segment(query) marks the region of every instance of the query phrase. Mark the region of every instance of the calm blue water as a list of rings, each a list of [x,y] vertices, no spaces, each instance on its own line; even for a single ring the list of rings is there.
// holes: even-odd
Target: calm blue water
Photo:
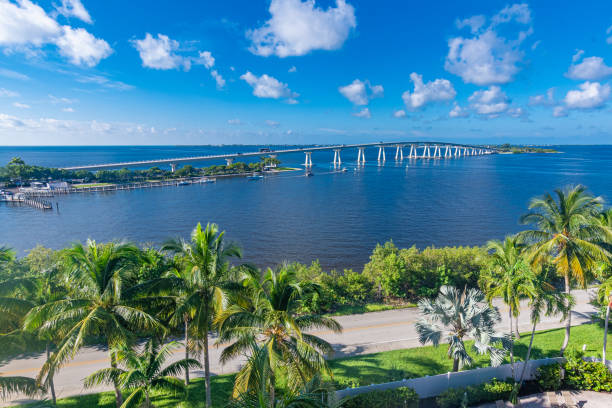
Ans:
[[[392,238],[398,246],[480,245],[492,238],[501,238],[522,228],[517,222],[531,197],[573,183],[584,183],[595,193],[612,201],[612,146],[561,146],[562,154],[497,155],[443,160],[393,162],[394,151],[387,150],[388,162],[381,168],[372,160],[363,169],[355,170],[356,152],[342,152],[348,173],[331,173],[332,152],[313,153],[315,177],[304,177],[303,171],[271,176],[262,181],[248,181],[244,178],[220,180],[214,184],[56,197],[60,211],[43,211],[22,207],[13,207],[0,203],[0,243],[16,248],[21,253],[39,243],[56,249],[89,238],[104,241],[123,238],[139,242],[159,243],[170,237],[186,236],[197,222],[216,222],[227,231],[227,237],[242,246],[247,260],[260,265],[273,265],[283,260],[296,260],[307,262],[318,259],[325,268],[362,268],[375,244]],[[0,148],[0,163],[6,163],[12,156],[20,156],[29,163],[50,166],[58,166],[241,151],[252,151],[255,146],[157,147],[86,147]],[[297,165],[303,161],[303,154],[280,157],[284,164]],[[375,160],[377,152],[373,149],[366,151],[366,159]]]

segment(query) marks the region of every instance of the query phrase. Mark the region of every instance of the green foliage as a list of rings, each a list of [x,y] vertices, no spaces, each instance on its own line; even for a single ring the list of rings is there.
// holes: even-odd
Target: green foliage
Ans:
[[[347,400],[342,405],[342,407],[347,408],[414,408],[418,407],[418,402],[419,398],[417,393],[412,388],[406,387],[401,387],[399,388],[380,391],[376,391],[360,394]]]
[[[559,390],[562,386],[563,383],[561,375],[561,365],[557,363],[545,365],[538,368],[536,374],[536,378],[539,386],[544,390],[550,391]]]
[[[461,388],[453,388],[449,389],[437,397],[436,401],[440,408],[457,408],[461,407],[464,400],[466,400],[469,406],[477,404],[501,400],[507,400],[513,388],[513,382],[508,380],[504,381],[494,379],[489,382],[478,385]]]
[[[612,375],[605,365],[599,362],[587,362],[580,358],[568,358],[568,362],[564,365],[565,373],[564,382],[567,387],[579,390],[590,390],[600,392],[612,392]]]

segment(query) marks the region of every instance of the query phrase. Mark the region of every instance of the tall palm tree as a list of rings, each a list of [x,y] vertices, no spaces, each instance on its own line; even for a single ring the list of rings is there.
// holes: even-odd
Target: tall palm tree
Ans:
[[[520,313],[520,302],[522,298],[533,297],[536,291],[534,284],[535,275],[529,265],[523,261],[521,252],[522,248],[521,244],[517,242],[517,237],[505,237],[503,242],[495,240],[487,242],[487,250],[491,252],[492,268],[484,273],[481,278],[481,283],[484,289],[487,301],[491,303],[494,297],[501,297],[508,308],[508,312],[510,347],[510,360],[514,377],[514,341],[513,318],[517,321],[516,330],[518,335],[518,317]]]
[[[50,302],[33,308],[25,318],[25,328],[29,330],[38,330],[42,334],[56,335],[61,339],[56,350],[42,367],[38,377],[39,382],[51,375],[68,360],[74,357],[83,345],[87,337],[98,336],[104,338],[109,351],[112,368],[116,368],[117,362],[115,350],[131,344],[136,334],[143,331],[163,331],[164,328],[155,317],[145,311],[145,307],[156,304],[157,298],[141,298],[128,295],[134,266],[139,260],[139,249],[129,244],[98,244],[94,241],[88,240],[86,245],[76,244],[66,251],[67,261],[71,268],[69,278],[73,292],[70,297]],[[117,406],[122,406],[123,398],[118,384],[115,380],[114,386]]]
[[[449,345],[448,356],[453,359],[453,371],[457,371],[465,366],[471,365],[473,361],[466,348],[463,340],[467,337],[474,339],[473,350],[480,354],[490,354],[491,365],[497,366],[502,363],[508,346],[506,337],[495,335],[494,325],[501,320],[497,308],[485,302],[485,295],[478,289],[466,289],[462,291],[450,286],[442,286],[438,296],[435,300],[423,299],[418,304],[421,314],[421,318],[415,325],[421,345],[431,342],[436,348],[444,336]],[[495,347],[498,343],[502,344],[503,348]]]
[[[186,354],[189,348],[189,334],[193,325],[193,330],[197,335],[197,341],[201,342],[201,346],[204,357],[204,364],[206,391],[206,406],[211,407],[209,344],[208,336],[214,316],[222,309],[223,302],[226,297],[225,291],[231,283],[232,268],[229,261],[231,257],[241,257],[241,251],[237,246],[224,243],[224,232],[220,232],[217,224],[208,224],[204,230],[199,222],[191,235],[191,241],[177,240],[169,241],[163,246],[164,250],[180,255],[180,266],[175,272],[174,277],[167,281],[175,290],[177,303],[173,314],[174,320],[183,321],[185,326],[186,348]],[[187,372],[185,382],[189,381]]]
[[[44,390],[37,386],[36,382],[33,378],[17,376],[0,376],[0,397],[4,399],[17,394],[30,396],[34,396]]]
[[[86,378],[84,384],[86,388],[102,384],[110,384],[117,380],[121,387],[128,390],[129,394],[120,408],[127,408],[136,407],[149,408],[153,407],[150,397],[153,391],[163,391],[175,393],[181,393],[185,391],[185,386],[176,376],[184,370],[201,367],[200,363],[193,359],[183,359],[172,363],[164,367],[167,360],[181,344],[173,341],[160,346],[159,342],[155,338],[151,338],[145,344],[141,352],[136,351],[131,348],[126,348],[117,351],[117,360],[126,368],[106,368],[97,371]]]
[[[544,260],[551,256],[557,272],[564,280],[566,294],[571,294],[572,281],[584,287],[592,275],[598,262],[604,262],[612,255],[601,243],[612,240],[612,230],[598,221],[603,201],[602,197],[595,197],[589,194],[584,186],[579,185],[571,188],[554,190],[554,196],[548,193],[542,197],[532,199],[529,208],[530,212],[521,217],[521,223],[534,225],[539,229],[535,230],[522,231],[519,235],[523,241],[531,245],[528,257],[534,265],[543,264]],[[571,313],[567,315],[564,341],[560,351],[563,356],[569,342],[571,326]]]
[[[243,282],[248,296],[235,298],[233,303],[220,314],[216,321],[219,331],[218,343],[232,342],[221,353],[221,363],[246,354],[250,358],[237,375],[234,387],[234,397],[258,387],[261,379],[257,371],[262,367],[267,367],[269,375],[264,377],[271,407],[275,402],[276,373],[280,371],[284,373],[290,389],[297,390],[321,372],[331,373],[324,356],[333,352],[332,346],[324,340],[304,331],[316,328],[324,328],[337,332],[341,332],[341,326],[333,319],[318,315],[299,315],[297,311],[304,296],[309,290],[317,290],[319,286],[306,282],[301,282],[297,279],[295,267],[285,266],[275,270],[269,269],[260,277],[258,271],[245,272]]]
[[[599,288],[598,293],[598,299],[600,304],[606,304],[606,310],[604,326],[604,333],[602,355],[602,360],[605,364],[606,359],[607,345],[608,330],[610,314],[610,311],[612,307],[612,277],[609,277],[608,279],[602,282]]]

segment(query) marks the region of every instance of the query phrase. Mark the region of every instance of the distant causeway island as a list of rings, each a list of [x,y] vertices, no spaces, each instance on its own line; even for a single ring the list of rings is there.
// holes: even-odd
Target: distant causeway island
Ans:
[[[511,154],[534,153],[563,153],[553,148],[547,148],[532,146],[513,145],[509,144],[504,144],[496,147],[499,154]]]

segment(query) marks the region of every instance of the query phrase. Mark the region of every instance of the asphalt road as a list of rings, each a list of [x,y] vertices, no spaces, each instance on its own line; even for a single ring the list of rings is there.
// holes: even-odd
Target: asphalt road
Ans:
[[[404,309],[336,317],[344,329],[340,335],[327,330],[315,331],[311,333],[321,337],[332,344],[336,352],[335,357],[365,354],[420,346],[414,325],[420,315],[417,308]],[[73,360],[62,368],[55,378],[56,391],[59,398],[79,394],[100,391],[109,387],[84,390],[82,383],[83,378],[95,371],[109,366],[108,351],[102,347],[89,347],[83,349]],[[0,374],[4,376],[22,376],[35,377],[45,360],[45,354],[34,354],[14,359],[0,367]],[[590,298],[596,293],[592,290],[572,292],[576,298],[576,305],[572,313],[572,325],[578,325],[590,321],[590,315],[596,311],[589,303]],[[218,361],[222,347],[212,347],[211,352],[211,371],[215,374],[223,374],[235,372],[240,368],[241,360],[232,361],[223,366]],[[563,324],[558,317],[545,317],[538,327],[539,330],[562,327]],[[499,332],[507,331],[507,307],[500,301],[494,301],[502,316],[502,320],[499,325]],[[531,331],[527,306],[522,305],[523,312],[519,320],[519,328],[521,332]],[[184,357],[184,350],[179,350],[173,357],[177,359]],[[193,377],[203,376],[203,371],[193,371]],[[16,397],[11,403],[24,401]],[[216,340],[211,337],[211,344]]]

